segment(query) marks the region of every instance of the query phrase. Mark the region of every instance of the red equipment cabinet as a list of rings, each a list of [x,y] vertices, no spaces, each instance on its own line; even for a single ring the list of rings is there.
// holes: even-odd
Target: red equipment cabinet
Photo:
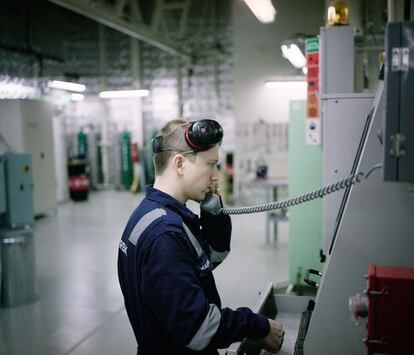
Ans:
[[[367,295],[369,303],[368,310],[367,336],[364,340],[368,348],[368,354],[373,355],[374,353],[403,355],[414,354],[414,268],[389,267],[370,264],[369,266]]]

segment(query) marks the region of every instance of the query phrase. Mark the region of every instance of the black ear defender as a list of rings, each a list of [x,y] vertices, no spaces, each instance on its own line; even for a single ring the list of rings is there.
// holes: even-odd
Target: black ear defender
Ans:
[[[217,121],[209,119],[205,119],[193,122],[186,128],[185,134],[185,138],[188,145],[196,151],[204,151],[210,149],[212,146],[221,142],[223,138],[223,130],[221,126]]]
[[[152,148],[153,153],[159,153],[163,151],[163,137],[161,136],[157,136],[151,140]]]
[[[223,138],[223,130],[221,126],[217,121],[208,119],[198,120],[199,121],[189,122],[188,126],[185,131],[185,139],[187,143],[195,152],[200,151],[204,151],[209,149],[216,144],[220,143]],[[164,147],[163,142],[163,136],[157,136],[151,140],[152,148],[153,153],[159,153],[165,150],[174,150],[174,147]]]

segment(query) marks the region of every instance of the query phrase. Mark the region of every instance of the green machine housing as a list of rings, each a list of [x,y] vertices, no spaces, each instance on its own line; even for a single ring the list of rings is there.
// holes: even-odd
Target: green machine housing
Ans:
[[[31,155],[27,154],[8,154],[0,156],[0,227],[4,227],[17,228],[34,224],[33,199],[33,188],[32,165]]]

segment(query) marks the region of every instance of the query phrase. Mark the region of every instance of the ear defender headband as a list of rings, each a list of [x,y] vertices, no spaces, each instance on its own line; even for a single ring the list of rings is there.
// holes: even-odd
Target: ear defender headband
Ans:
[[[185,139],[187,143],[195,152],[208,150],[213,146],[221,142],[223,137],[223,130],[221,126],[217,121],[208,119],[198,120],[200,121],[191,122],[185,131]],[[163,147],[163,136],[156,136],[152,141],[152,149],[154,153],[159,153],[165,150],[174,150],[173,148],[167,147]]]

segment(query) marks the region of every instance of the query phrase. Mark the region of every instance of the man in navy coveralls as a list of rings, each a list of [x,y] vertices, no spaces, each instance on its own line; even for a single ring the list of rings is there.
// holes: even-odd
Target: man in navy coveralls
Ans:
[[[119,245],[118,270],[120,285],[124,296],[126,310],[137,341],[139,355],[153,355],[218,354],[217,349],[228,347],[231,343],[246,338],[261,339],[264,349],[273,352],[278,352],[283,342],[284,330],[279,323],[245,308],[231,309],[222,307],[212,271],[227,255],[230,249],[231,221],[228,215],[214,215],[201,210],[200,218],[184,205],[190,199],[199,202],[203,201],[216,187],[218,180],[217,164],[219,147],[223,134],[221,126],[214,120],[203,120],[192,122],[174,120],[167,123],[160,131],[153,144],[156,178],[153,186],[147,186],[146,196],[130,217]]]

